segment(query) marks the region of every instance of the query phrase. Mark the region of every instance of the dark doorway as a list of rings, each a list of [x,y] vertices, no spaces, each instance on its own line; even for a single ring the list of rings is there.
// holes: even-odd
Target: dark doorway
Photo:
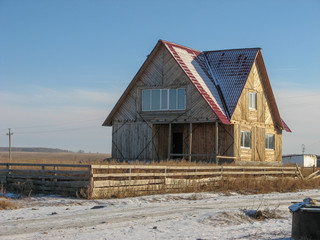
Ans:
[[[179,132],[175,132],[177,133],[173,133],[173,137],[172,141],[173,145],[172,144],[173,148],[173,154],[182,154],[183,152],[183,133]],[[173,158],[182,158],[182,156],[173,156]]]

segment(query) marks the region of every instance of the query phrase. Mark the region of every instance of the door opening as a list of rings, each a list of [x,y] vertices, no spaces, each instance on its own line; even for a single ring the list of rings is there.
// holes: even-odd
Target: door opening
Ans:
[[[175,132],[177,133],[173,133],[172,144],[173,144],[172,147],[173,145],[172,151],[173,149],[173,154],[181,154],[183,153],[183,133],[179,132]],[[173,158],[182,158],[182,155],[180,156],[173,156]]]

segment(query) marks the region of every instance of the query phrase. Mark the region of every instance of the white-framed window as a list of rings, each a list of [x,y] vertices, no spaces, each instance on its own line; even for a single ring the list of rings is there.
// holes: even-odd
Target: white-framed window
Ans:
[[[249,109],[256,110],[257,108],[257,93],[253,92],[249,92]]]
[[[251,148],[251,132],[249,131],[241,131],[241,148]]]
[[[275,135],[273,134],[266,134],[265,139],[265,148],[267,149],[274,150],[275,142]]]
[[[148,89],[142,90],[142,111],[154,111],[175,110],[185,110],[186,108],[186,98],[185,89],[183,88],[179,88],[177,89]]]

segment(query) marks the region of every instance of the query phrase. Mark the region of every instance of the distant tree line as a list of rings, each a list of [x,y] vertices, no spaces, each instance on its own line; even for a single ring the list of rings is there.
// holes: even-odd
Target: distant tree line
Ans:
[[[33,147],[14,147],[13,146],[12,151],[17,152],[46,152],[50,153],[65,152],[71,152],[71,151],[59,149],[57,148],[51,148]],[[4,152],[9,151],[9,148],[7,147],[0,147],[0,152]]]

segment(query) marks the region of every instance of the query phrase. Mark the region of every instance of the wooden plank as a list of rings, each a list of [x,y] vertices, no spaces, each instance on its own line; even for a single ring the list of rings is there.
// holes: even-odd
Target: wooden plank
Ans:
[[[29,170],[15,169],[11,169],[10,172],[12,174],[31,174],[33,175],[40,174],[43,176],[56,174],[60,174],[77,175],[89,175],[89,171],[73,171],[67,170],[63,171],[59,170],[53,171],[55,170]]]
[[[295,172],[291,171],[283,171],[285,172],[279,171],[269,171],[261,172],[263,171],[255,172],[233,172],[229,171],[231,172],[225,172],[224,170],[223,175],[279,175],[286,174],[295,175]]]
[[[127,168],[136,169],[164,169],[164,168],[172,170],[178,170],[187,169],[191,170],[208,169],[219,169],[222,167],[220,166],[211,166],[213,165],[205,166],[170,166],[162,165],[164,166],[158,165],[133,165],[125,164],[123,165],[92,165],[93,170],[94,169],[129,169]],[[294,170],[297,168],[293,167],[287,167],[267,166],[223,166],[224,169],[262,169],[260,170],[267,169],[281,169]]]
[[[142,180],[124,180],[120,181],[112,180],[96,181],[95,180],[93,184],[94,188],[106,187],[117,186],[129,186],[140,185],[155,184],[159,184],[164,183],[164,179],[146,179]]]
[[[159,190],[164,188],[164,185],[162,184],[154,184],[152,185],[131,186],[125,186],[109,187],[93,188],[93,191],[98,191],[114,192],[128,191],[132,191],[147,190]]]
[[[91,165],[74,164],[39,164],[23,163],[0,163],[0,165],[7,166],[9,164],[11,166],[32,166],[30,167],[36,166],[43,167],[41,166],[50,167],[55,167],[53,166],[60,167],[66,167],[83,168],[89,168],[90,166]]]
[[[315,172],[314,172],[306,177],[305,179],[308,180],[312,178],[317,175],[320,171],[318,170]]]
[[[302,173],[301,174],[300,166],[299,168],[297,164],[296,163],[296,167],[298,170],[299,174],[302,179],[304,179],[304,177]]]
[[[192,176],[213,175],[219,175],[222,173],[218,172],[202,172],[196,171],[198,172],[179,172],[171,173],[173,172],[161,173],[113,173],[97,174],[93,174],[94,179],[95,178],[100,177],[98,178],[119,177],[162,177],[167,176],[165,177],[173,176],[177,177],[182,176]],[[252,171],[248,172],[236,171],[227,171],[224,169],[223,175],[255,175],[260,174],[264,175],[273,174],[277,174],[281,175],[282,173],[287,174],[295,174],[295,172],[293,171]]]
[[[69,194],[75,195],[80,189],[84,189],[83,188],[67,187],[60,187],[58,186],[53,188],[53,187],[44,186],[38,185],[34,186],[33,187],[34,191],[37,192],[42,192],[44,191],[50,193],[55,193],[63,195],[71,195]]]
[[[220,158],[224,159],[222,158],[227,159],[236,159],[236,157],[232,156],[216,156],[216,158],[220,159]]]
[[[191,163],[192,157],[192,122],[190,122],[189,125],[189,160]]]
[[[53,187],[67,187],[71,188],[78,187],[82,188],[90,186],[90,182],[88,181],[59,181],[55,182],[51,181],[47,181],[31,180],[32,183],[35,184],[42,186]]]
[[[46,179],[69,180],[75,180],[86,179],[90,179],[90,177],[71,176],[62,176],[44,175],[25,175],[11,174],[13,175],[9,175],[8,174],[7,179],[11,178],[10,179],[18,178],[25,179],[40,179],[44,178]]]
[[[320,175],[314,177],[310,180],[314,180],[320,178]]]
[[[169,125],[168,134],[168,149],[167,158],[168,160],[171,159],[171,149],[172,133],[172,125],[170,121]]]

